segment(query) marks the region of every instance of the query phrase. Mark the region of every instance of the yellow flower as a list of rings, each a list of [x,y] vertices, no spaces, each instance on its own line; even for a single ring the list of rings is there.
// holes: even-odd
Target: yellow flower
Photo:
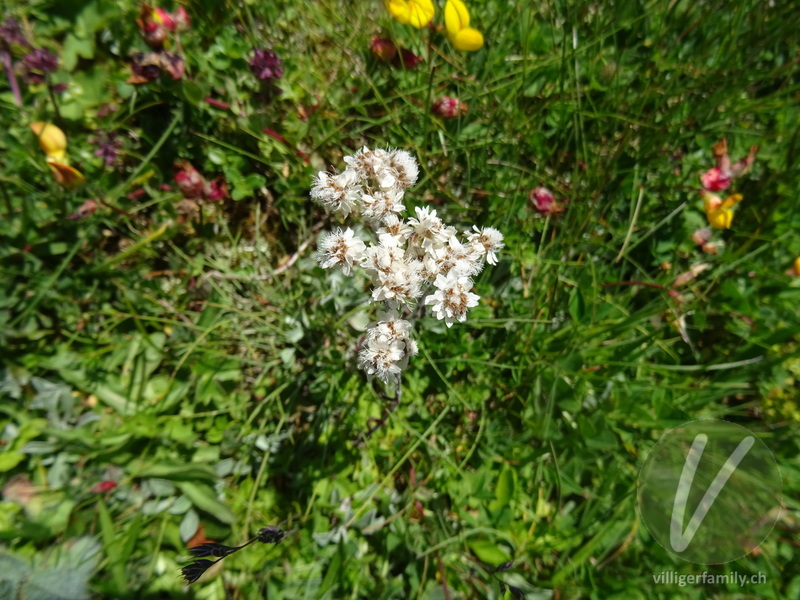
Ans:
[[[796,276],[800,276],[800,257],[797,257],[793,263],[793,271]]]
[[[48,161],[53,160],[59,160],[63,159],[66,153],[67,141],[64,132],[59,128],[51,123],[41,122],[35,122],[30,124],[30,128],[37,136],[41,146],[47,157]]]
[[[470,51],[474,51],[480,49],[483,45],[483,36],[478,30],[469,27],[470,17],[468,10],[462,0],[447,0],[444,11],[445,15],[445,24],[450,41],[457,50]]]
[[[391,15],[402,24],[409,24],[416,28],[420,29],[428,25],[433,18],[435,11],[434,5],[431,0],[386,0],[386,6]]]
[[[66,187],[71,187],[83,182],[85,178],[78,170],[67,164],[67,158],[66,154],[67,140],[63,131],[52,123],[40,122],[30,123],[30,128],[37,136],[41,146],[46,155],[46,159],[51,170],[58,183]]]
[[[48,160],[48,164],[57,182],[65,187],[72,187],[81,183],[85,180],[83,174],[73,167],[68,165]]]
[[[703,189],[702,194],[705,210],[709,224],[714,228],[723,229],[729,229],[731,225],[733,217],[733,211],[730,209],[742,200],[742,194],[737,194],[731,195],[724,201],[718,196]]]

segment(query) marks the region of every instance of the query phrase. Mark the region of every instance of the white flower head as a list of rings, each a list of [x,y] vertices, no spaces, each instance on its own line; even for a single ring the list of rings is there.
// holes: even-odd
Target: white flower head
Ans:
[[[394,187],[397,181],[390,163],[390,155],[386,150],[380,149],[371,150],[366,145],[354,154],[343,158],[345,162],[348,166],[348,168],[353,170],[359,182],[365,184],[374,183],[380,190],[388,190]]]
[[[378,273],[378,280],[372,294],[373,300],[387,302],[389,306],[395,307],[412,301],[422,294],[421,286],[422,280],[419,274],[419,262],[414,260],[394,261],[388,271]]]
[[[377,233],[380,243],[386,246],[401,246],[405,244],[407,240],[411,235],[413,231],[410,225],[401,220],[397,214],[392,213],[385,216],[382,221],[383,226],[377,230]]]
[[[433,305],[432,311],[438,320],[444,319],[448,328],[452,326],[454,321],[465,322],[467,309],[478,305],[479,296],[468,291],[474,286],[472,280],[465,276],[461,276],[453,271],[449,275],[437,275],[434,285],[438,288],[435,293],[425,298],[425,305]]]
[[[369,339],[383,339],[391,341],[399,341],[405,344],[409,339],[409,335],[413,325],[408,321],[400,318],[395,311],[385,311],[378,315],[378,321],[368,329],[367,334]]]
[[[388,273],[394,264],[404,262],[405,249],[402,246],[385,244],[378,245],[370,244],[364,252],[363,259],[363,268],[377,279],[378,273]]]
[[[375,375],[386,383],[390,381],[396,381],[401,371],[401,367],[399,363],[403,360],[405,347],[402,342],[383,339],[369,339],[359,354],[359,367],[369,375]]]
[[[472,244],[464,245],[458,240],[456,236],[452,236],[449,240],[447,246],[440,248],[435,251],[435,259],[438,267],[439,273],[446,275],[452,272],[460,275],[469,277],[477,274],[482,270],[482,252],[478,251]]]
[[[361,197],[362,191],[354,171],[349,168],[341,173],[335,174],[320,171],[314,179],[310,194],[313,199],[321,204],[328,213],[332,212],[337,213],[345,217],[354,212]]]
[[[409,240],[409,244],[415,253],[430,252],[444,245],[448,239],[446,236],[445,227],[442,222],[436,215],[436,210],[431,210],[427,207],[415,207],[416,217],[409,218],[408,223],[412,228],[413,232]]]
[[[404,189],[409,187],[415,184],[418,178],[419,172],[419,167],[415,158],[409,152],[402,150],[391,150],[389,153],[389,165],[395,174],[397,185]]]
[[[360,262],[363,258],[366,246],[362,240],[354,236],[354,231],[348,227],[344,232],[339,227],[333,232],[325,235],[320,239],[319,248],[321,255],[318,260],[321,267],[325,269],[340,265],[345,275],[349,275],[353,264]]]
[[[406,209],[401,202],[403,198],[403,190],[396,188],[391,188],[384,190],[377,190],[370,193],[365,193],[362,197],[363,208],[362,213],[365,218],[374,221],[379,221],[391,214],[398,213]]]
[[[440,273],[440,269],[435,257],[428,254],[425,255],[417,259],[421,263],[420,271],[420,275],[423,279],[428,280],[435,279]]]
[[[497,265],[497,253],[505,246],[503,236],[497,229],[490,227],[485,227],[480,229],[476,226],[473,226],[474,232],[464,231],[469,242],[482,256],[485,255],[486,261],[491,265]]]

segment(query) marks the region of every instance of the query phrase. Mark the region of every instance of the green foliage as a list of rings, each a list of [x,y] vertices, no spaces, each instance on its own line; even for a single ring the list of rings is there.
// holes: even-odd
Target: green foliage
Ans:
[[[186,2],[191,28],[171,35],[168,49],[185,57],[185,75],[131,84],[131,55],[149,51],[137,24],[141,5],[130,0],[12,2],[3,9],[22,23],[31,44],[57,53],[60,67],[37,84],[19,77],[24,104],[0,81],[0,501],[0,598],[424,598],[793,598],[800,593],[797,553],[800,417],[800,278],[787,273],[799,254],[797,15],[790,3],[548,3],[469,2],[473,22],[487,41],[476,53],[457,53],[440,32],[398,25],[379,3],[300,2]],[[406,149],[420,158],[420,182],[409,191],[408,205],[432,205],[451,223],[497,227],[506,237],[499,265],[476,278],[481,301],[461,327],[446,328],[429,316],[416,323],[420,351],[404,374],[402,401],[386,413],[385,391],[355,368],[356,346],[367,322],[365,282],[319,269],[313,255],[319,233],[340,225],[307,197],[312,177],[364,145]],[[665,430],[701,417],[733,420],[756,432],[774,452],[784,478],[784,510],[773,535],[754,553],[730,565],[705,567],[680,562],[656,544],[637,517],[636,480],[645,455]],[[735,161],[758,144],[756,164],[731,189],[744,195],[730,230],[713,231],[716,254],[704,253],[691,234],[708,224],[697,192],[700,174],[715,164],[711,147],[724,136]],[[288,536],[272,549],[256,545],[223,560],[221,576],[180,591],[190,539],[240,545],[264,525],[279,525]],[[54,122],[67,134],[69,160],[87,179],[71,189],[57,183],[28,124]],[[765,573],[766,584],[690,586],[655,585],[654,572]],[[174,179],[180,160],[229,189],[221,201],[186,199]],[[416,69],[399,69],[369,54],[374,36],[387,37],[425,59]],[[270,85],[255,78],[247,63],[256,48],[273,48],[284,62],[284,76]],[[528,196],[538,185],[552,189],[564,212],[538,215]],[[447,94],[469,105],[466,114],[448,120],[432,115],[431,102]],[[681,286],[675,279],[707,264]],[[25,50],[12,44],[11,57],[18,63]]]

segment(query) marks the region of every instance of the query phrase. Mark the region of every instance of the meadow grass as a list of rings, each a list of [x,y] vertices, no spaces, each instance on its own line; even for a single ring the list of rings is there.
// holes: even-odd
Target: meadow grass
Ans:
[[[470,10],[487,43],[477,53],[456,52],[442,33],[398,24],[379,2],[187,2],[192,27],[179,38],[187,69],[183,80],[129,85],[128,53],[143,49],[134,1],[13,2],[4,10],[62,61],[50,82],[68,84],[59,96],[42,84],[25,87],[22,107],[0,86],[0,191],[2,195],[0,321],[0,482],[0,597],[17,598],[503,598],[513,585],[524,598],[796,598],[800,593],[797,564],[800,278],[786,273],[800,252],[797,203],[800,78],[797,69],[799,13],[787,2],[471,2]],[[428,315],[415,325],[420,351],[402,376],[402,402],[390,407],[384,387],[356,368],[356,345],[367,322],[368,280],[320,270],[314,253],[320,233],[342,224],[308,199],[312,177],[362,146],[403,148],[419,158],[420,180],[407,194],[405,206],[432,206],[453,224],[497,227],[506,237],[499,264],[475,278],[481,301],[465,322],[449,329]],[[686,421],[722,418],[747,426],[772,449],[783,476],[783,512],[774,531],[756,552],[727,565],[705,567],[678,560],[655,542],[637,514],[637,477],[646,455],[662,434]],[[731,189],[744,195],[730,230],[713,230],[718,254],[704,254],[691,235],[707,224],[698,190],[700,174],[715,165],[711,147],[725,136],[734,161],[758,144],[757,162]],[[288,532],[279,546],[254,545],[226,559],[218,577],[184,588],[179,575],[201,524],[204,538],[238,546],[268,524]],[[65,190],[52,178],[28,122],[53,121],[68,133],[70,158],[88,178],[84,186]],[[173,178],[175,160],[187,160],[208,177],[225,176],[230,197],[185,216]],[[654,572],[723,573],[765,573],[765,584],[655,585]],[[279,93],[259,86],[246,64],[254,48],[273,48],[285,65]],[[371,39],[387,37],[425,59],[413,70],[394,68],[369,54]],[[95,155],[97,130],[118,132],[121,158],[109,168]],[[432,100],[447,95],[468,104],[467,114],[448,120],[430,114]],[[539,215],[528,196],[538,185],[551,189],[564,211]],[[699,265],[708,265],[681,286],[675,281]],[[90,198],[98,210],[71,219]]]

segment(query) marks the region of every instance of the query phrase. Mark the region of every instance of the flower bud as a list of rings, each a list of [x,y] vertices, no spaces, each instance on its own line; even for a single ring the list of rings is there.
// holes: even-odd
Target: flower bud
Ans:
[[[423,62],[423,58],[416,55],[408,49],[402,48],[399,54],[399,60],[395,59],[394,63],[397,67],[401,65],[406,70],[415,70],[419,62]]]
[[[372,39],[370,46],[370,51],[374,57],[384,62],[390,62],[394,60],[397,55],[398,50],[397,47],[392,40],[384,38],[376,37]]]
[[[432,106],[432,112],[436,115],[444,119],[450,119],[465,115],[467,112],[468,108],[467,104],[456,98],[445,96],[436,100]]]
[[[265,80],[271,84],[281,78],[284,72],[284,66],[279,56],[273,51],[269,49],[256,49],[249,63],[252,72],[259,80]]]

